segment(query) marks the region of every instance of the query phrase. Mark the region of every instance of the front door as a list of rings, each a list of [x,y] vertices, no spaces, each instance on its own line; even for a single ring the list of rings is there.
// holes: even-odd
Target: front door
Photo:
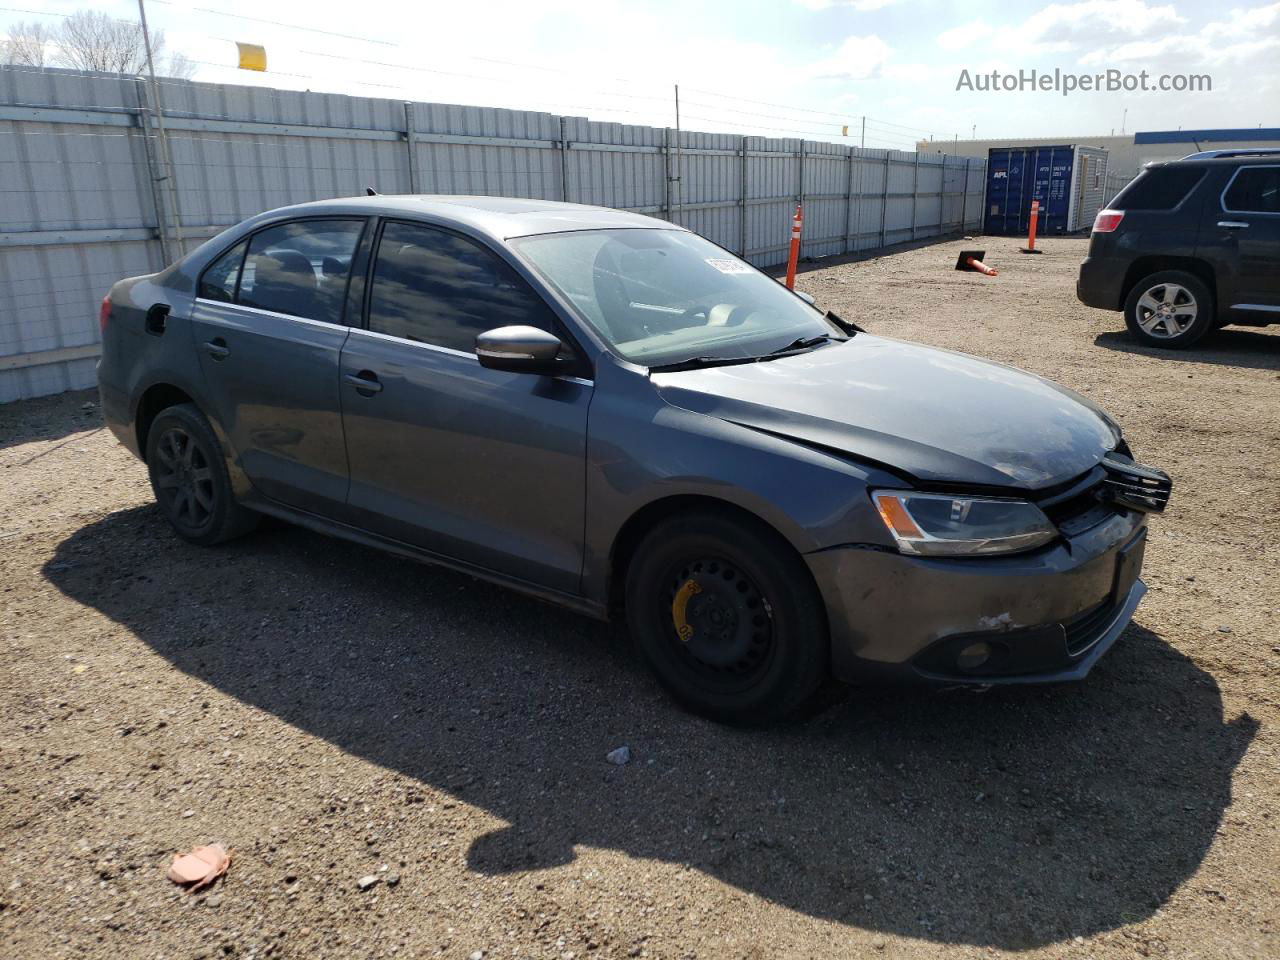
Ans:
[[[373,257],[366,329],[353,329],[341,356],[343,422],[351,475],[349,503],[355,523],[442,555],[560,591],[577,592],[581,573],[584,517],[586,423],[593,386],[586,380],[501,372],[481,367],[473,351],[476,334],[492,328],[523,323],[558,332],[553,312],[508,264],[477,242],[452,232],[416,223],[387,222]]]
[[[191,323],[213,417],[222,428],[236,459],[258,492],[280,503],[334,517],[344,509],[348,477],[342,430],[338,368],[341,349],[349,331],[342,319],[348,273],[365,221],[361,219],[311,219],[279,224],[257,232],[215,261],[202,275]]]

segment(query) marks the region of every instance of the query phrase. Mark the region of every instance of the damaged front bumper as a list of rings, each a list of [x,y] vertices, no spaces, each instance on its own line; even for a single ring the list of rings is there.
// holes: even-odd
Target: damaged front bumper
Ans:
[[[818,551],[804,556],[825,599],[832,640],[832,672],[844,681],[903,679],[945,683],[1014,684],[1070,681],[1082,678],[1123,632],[1146,590],[1140,576],[1147,529],[1144,513],[1121,510],[1087,531],[1029,553],[1003,557],[952,559],[912,557],[884,550],[851,546]]]

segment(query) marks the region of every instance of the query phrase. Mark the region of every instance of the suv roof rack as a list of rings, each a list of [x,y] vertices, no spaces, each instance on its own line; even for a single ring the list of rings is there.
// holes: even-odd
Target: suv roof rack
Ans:
[[[1179,159],[1184,160],[1192,160],[1255,156],[1269,156],[1280,155],[1280,147],[1259,147],[1257,148],[1245,148],[1210,150],[1191,154]]]

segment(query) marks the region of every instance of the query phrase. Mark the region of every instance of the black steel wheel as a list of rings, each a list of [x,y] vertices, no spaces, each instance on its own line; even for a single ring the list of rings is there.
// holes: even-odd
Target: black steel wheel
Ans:
[[[656,527],[640,544],[627,570],[627,619],[635,642],[664,687],[686,708],[722,721],[749,724],[767,724],[799,710],[816,693],[826,676],[828,636],[824,608],[810,575],[790,545],[761,524],[726,515],[674,516]]]
[[[257,515],[235,502],[220,446],[208,422],[194,405],[184,404],[164,409],[153,422],[147,436],[146,457],[151,483],[157,503],[176,532],[187,541],[205,545],[221,542],[246,532],[256,524]]]

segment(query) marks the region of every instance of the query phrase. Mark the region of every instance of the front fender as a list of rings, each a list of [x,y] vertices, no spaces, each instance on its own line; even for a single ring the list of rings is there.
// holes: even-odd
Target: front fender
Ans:
[[[645,375],[607,362],[598,365],[596,390],[588,425],[583,591],[591,599],[606,602],[613,546],[626,523],[646,507],[666,498],[695,496],[715,500],[747,511],[769,525],[802,554],[846,543],[892,546],[866,495],[869,486],[901,484],[901,480],[877,468],[861,465],[844,456],[748,427],[666,404]]]

